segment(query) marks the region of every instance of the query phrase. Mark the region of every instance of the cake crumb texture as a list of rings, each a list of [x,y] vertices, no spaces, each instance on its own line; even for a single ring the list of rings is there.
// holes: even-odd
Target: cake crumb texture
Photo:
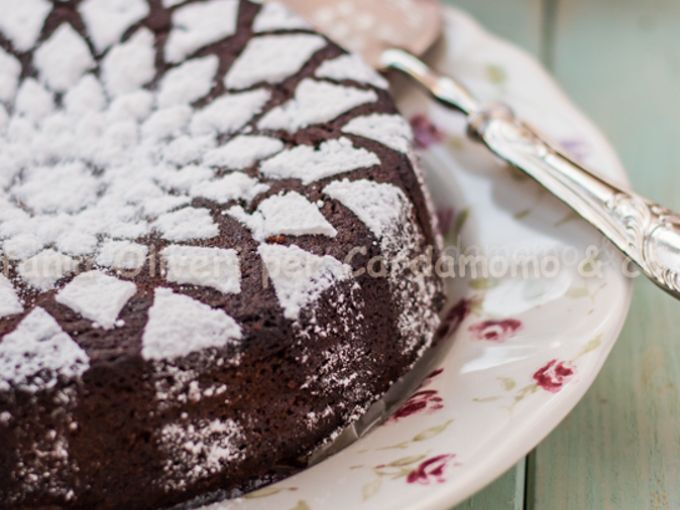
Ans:
[[[4,264],[0,287],[0,508],[157,509],[246,491],[300,470],[304,457],[362,415],[433,344],[441,301],[441,282],[431,272],[416,270],[411,261],[437,250],[428,197],[414,163],[410,126],[399,116],[384,80],[358,57],[350,55],[279,4],[232,0],[0,0],[0,251]]]

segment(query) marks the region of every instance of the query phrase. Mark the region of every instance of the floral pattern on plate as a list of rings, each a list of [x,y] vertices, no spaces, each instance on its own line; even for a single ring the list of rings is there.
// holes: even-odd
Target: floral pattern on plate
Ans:
[[[212,505],[210,510],[294,510],[387,509],[447,510],[493,480],[523,457],[569,413],[592,383],[619,334],[629,306],[630,283],[616,267],[621,258],[604,250],[600,237],[551,196],[518,171],[507,167],[465,137],[464,118],[424,99],[414,88],[400,98],[400,106],[412,125],[449,254],[459,261],[472,246],[489,258],[499,252],[506,256],[532,252],[558,257],[564,266],[550,277],[520,278],[470,271],[447,278],[448,301],[440,331],[451,345],[436,369],[384,424],[325,461],[292,477],[238,499]],[[457,75],[485,101],[506,100],[523,116],[584,161],[621,183],[627,180],[617,158],[599,132],[575,109],[544,70],[530,56],[488,34],[464,13],[448,8],[445,26],[445,49],[433,67]]]

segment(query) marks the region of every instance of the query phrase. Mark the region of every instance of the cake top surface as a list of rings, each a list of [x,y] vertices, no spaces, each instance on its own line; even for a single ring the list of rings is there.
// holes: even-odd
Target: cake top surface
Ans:
[[[50,1],[46,0],[0,0],[0,217],[0,244],[4,261],[0,285],[0,368],[0,383],[27,383],[41,370],[15,366],[31,345],[34,363],[64,376],[79,375],[88,365],[88,353],[134,336],[145,360],[171,360],[205,348],[237,345],[244,337],[243,310],[273,295],[285,320],[296,321],[325,289],[352,278],[352,270],[333,243],[349,241],[333,201],[343,204],[378,240],[391,235],[410,205],[398,184],[373,182],[384,163],[383,152],[406,156],[410,150],[410,131],[386,94],[386,82],[356,56],[348,55],[279,4],[260,5],[238,0],[177,1],[115,0]],[[274,291],[256,291],[253,263],[266,269]],[[45,362],[54,349],[62,353]]]

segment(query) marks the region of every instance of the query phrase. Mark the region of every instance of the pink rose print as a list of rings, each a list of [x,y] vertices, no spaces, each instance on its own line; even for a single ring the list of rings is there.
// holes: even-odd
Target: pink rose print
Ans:
[[[563,385],[569,381],[574,374],[574,370],[563,362],[559,362],[554,359],[534,373],[533,378],[541,388],[552,393],[556,393],[562,389]]]
[[[417,414],[431,414],[443,408],[443,400],[439,395],[437,390],[420,390],[413,394],[391,417],[391,421],[396,421]]]
[[[582,163],[586,158],[588,154],[588,148],[587,144],[584,140],[576,139],[565,139],[560,142],[560,144],[565,151],[578,162]]]
[[[423,387],[427,385],[434,379],[442,373],[444,372],[444,368],[439,368],[434,370],[429,374],[428,374],[421,385],[421,387]]]
[[[522,327],[522,323],[518,320],[514,319],[506,319],[504,320],[488,320],[470,326],[469,330],[477,340],[501,343],[511,337]]]
[[[436,335],[437,339],[446,338],[455,332],[469,314],[472,306],[468,300],[463,299],[451,308],[449,310],[443,318]]]
[[[426,149],[434,144],[441,143],[444,139],[444,134],[430,121],[426,115],[422,114],[417,114],[412,117],[410,121],[414,136],[414,141],[417,148],[422,149]]]
[[[407,483],[412,484],[428,485],[432,483],[445,483],[444,473],[448,465],[456,456],[452,454],[442,454],[423,461],[419,466],[408,474],[406,479]]]

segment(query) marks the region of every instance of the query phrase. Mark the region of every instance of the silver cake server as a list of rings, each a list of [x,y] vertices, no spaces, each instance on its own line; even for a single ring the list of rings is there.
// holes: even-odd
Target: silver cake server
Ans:
[[[396,70],[412,78],[427,90],[438,102],[467,116],[468,136],[482,143],[493,153],[533,178],[597,229],[635,263],[650,280],[675,297],[680,299],[680,215],[633,192],[619,187],[579,164],[552,144],[539,132],[517,117],[509,106],[502,104],[483,105],[460,83],[453,78],[440,75],[418,58],[434,45],[441,34],[443,12],[438,0],[279,0],[300,14],[318,29],[349,49],[362,54],[367,61],[380,71]]]

